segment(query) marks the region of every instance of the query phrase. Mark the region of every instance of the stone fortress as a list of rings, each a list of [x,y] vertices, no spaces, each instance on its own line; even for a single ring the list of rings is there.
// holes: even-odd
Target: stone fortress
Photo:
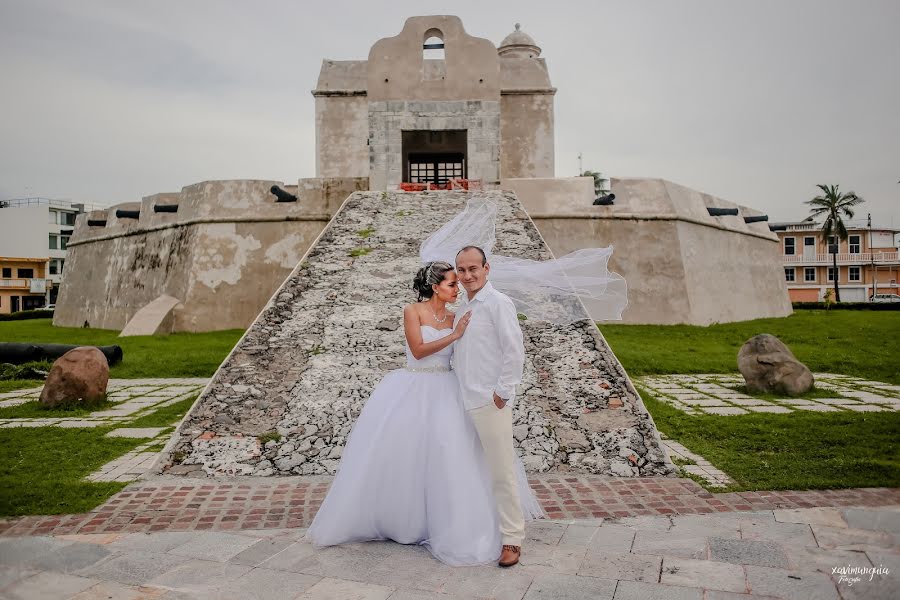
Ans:
[[[457,178],[486,189],[513,191],[551,250],[558,255],[580,248],[614,245],[611,268],[629,280],[629,306],[623,316],[625,323],[712,323],[789,315],[791,309],[781,268],[779,242],[760,212],[661,179],[611,179],[614,204],[595,206],[592,178],[554,178],[554,89],[540,47],[518,27],[497,48],[488,40],[470,36],[455,16],[410,17],[398,35],[375,42],[366,61],[324,60],[314,95],[316,115],[316,178],[300,180],[296,186],[272,181],[235,180],[201,182],[176,193],[161,193],[79,217],[69,244],[69,257],[53,324],[121,329],[125,335],[246,328],[354,190],[393,191],[403,182],[443,183]]]

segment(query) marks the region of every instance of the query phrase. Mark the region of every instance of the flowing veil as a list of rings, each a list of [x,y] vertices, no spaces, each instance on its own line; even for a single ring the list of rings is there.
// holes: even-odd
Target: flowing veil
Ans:
[[[420,247],[420,258],[423,263],[439,260],[454,264],[456,255],[461,248],[471,245],[480,247],[485,251],[491,268],[489,278],[495,288],[511,298],[519,313],[530,319],[558,324],[567,324],[590,317],[594,320],[621,320],[621,315],[627,305],[627,287],[624,278],[608,269],[608,262],[613,250],[612,246],[577,250],[559,258],[543,261],[515,258],[495,254],[497,205],[491,200],[476,196],[469,200],[465,209],[427,238]]]

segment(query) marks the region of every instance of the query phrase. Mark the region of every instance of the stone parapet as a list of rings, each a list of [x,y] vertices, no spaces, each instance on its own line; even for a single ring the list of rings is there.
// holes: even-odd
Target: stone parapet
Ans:
[[[164,295],[180,301],[166,322],[167,331],[208,331],[248,327],[273,291],[290,272],[349,193],[367,187],[367,178],[301,180],[297,186],[283,186],[280,182],[255,180],[209,181],[185,187],[182,192],[150,195],[138,203],[127,203],[78,217],[70,245],[53,324],[74,327],[85,326],[121,330],[137,312]],[[269,190],[274,184],[299,197],[297,202],[278,202]]]
[[[625,323],[686,324],[698,325],[787,316],[792,312],[782,269],[780,243],[765,221],[746,222],[744,217],[758,217],[760,211],[660,179],[611,179],[611,187],[616,199],[612,205],[594,206],[593,178],[582,177],[562,179],[539,178],[503,179],[501,187],[515,191],[551,249],[558,256],[583,248],[614,246],[609,268],[625,277],[629,290],[629,305],[622,316]],[[710,215],[710,209],[730,209],[738,214]]]

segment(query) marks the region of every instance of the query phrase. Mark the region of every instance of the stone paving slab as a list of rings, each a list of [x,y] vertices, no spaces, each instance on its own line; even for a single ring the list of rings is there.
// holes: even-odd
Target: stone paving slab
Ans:
[[[106,437],[137,438],[155,438],[166,429],[165,427],[135,428],[129,428],[118,428],[113,430],[106,434]]]
[[[801,410],[819,412],[851,411],[856,412],[876,412],[900,410],[900,387],[854,377],[824,373],[815,373],[816,388],[836,393],[834,398],[821,398],[801,399],[787,398],[764,400],[743,394],[731,388],[745,384],[742,377],[714,374],[647,376],[635,378],[635,383],[650,392],[658,399],[688,414],[743,415],[749,412],[758,413],[786,414]]]
[[[96,411],[81,417],[41,418],[5,418],[0,415],[0,428],[31,427],[51,426],[69,428],[95,427],[111,425],[132,418],[152,409],[158,409],[181,401],[199,393],[209,380],[205,378],[178,378],[168,379],[161,378],[150,380],[111,379],[108,384],[109,400],[118,403],[112,408]],[[0,408],[19,405],[37,400],[43,386],[0,394]],[[128,437],[126,433],[110,434],[116,436]]]
[[[611,522],[606,519],[552,519],[529,524],[520,565],[508,570],[491,565],[455,568],[441,564],[420,547],[373,541],[316,550],[304,537],[305,529],[278,528],[224,533],[203,531],[178,532],[77,534],[60,537],[7,537],[0,540],[0,557],[24,557],[43,568],[0,566],[0,598],[152,599],[221,598],[391,599],[470,600],[474,598],[534,599],[675,599],[721,600],[897,598],[900,579],[900,543],[881,548],[854,537],[861,546],[855,562],[847,562],[848,551],[821,546],[816,537],[803,547],[783,545],[797,524],[813,529],[836,518],[831,508],[845,520],[863,519],[874,527],[900,513],[900,502],[882,508],[829,506],[814,510],[762,510],[709,514],[638,516]],[[770,537],[749,541],[755,552],[742,556],[731,547],[727,562],[717,554],[691,559],[674,556],[664,547],[651,551],[632,547],[632,540],[648,532],[692,539],[705,532],[717,534],[767,522],[773,529],[754,531]],[[869,570],[851,585],[833,570],[847,565]],[[90,566],[69,570],[73,562],[47,559],[63,551],[75,561],[81,554]],[[776,567],[758,565],[760,553],[789,558]],[[729,544],[745,540],[708,536],[709,547],[714,549],[722,538]],[[879,544],[885,531],[869,530]],[[872,565],[881,567],[881,571],[870,576]],[[797,560],[802,553],[810,560]],[[551,557],[569,558],[554,562]]]

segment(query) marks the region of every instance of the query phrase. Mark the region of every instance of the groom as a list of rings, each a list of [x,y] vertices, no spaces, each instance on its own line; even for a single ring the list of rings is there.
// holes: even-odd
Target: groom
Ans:
[[[488,279],[490,268],[483,249],[468,245],[455,256],[458,279],[465,290],[463,306],[457,312],[457,320],[471,310],[471,317],[466,333],[455,344],[454,366],[461,386],[463,402],[480,438],[492,478],[493,491],[498,511],[503,547],[498,566],[507,567],[518,564],[524,533],[524,519],[521,507],[515,470],[512,430],[512,405],[517,384],[521,381],[524,364],[524,343],[515,308],[508,297],[494,289]]]

